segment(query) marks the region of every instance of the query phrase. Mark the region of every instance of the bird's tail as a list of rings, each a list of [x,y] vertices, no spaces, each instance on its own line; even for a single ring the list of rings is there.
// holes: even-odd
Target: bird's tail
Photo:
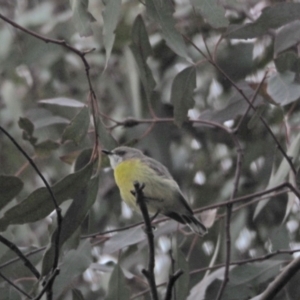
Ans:
[[[207,233],[207,229],[197,218],[192,215],[191,216],[181,215],[182,219],[184,220],[186,225],[188,225],[193,232],[201,236],[205,235]]]

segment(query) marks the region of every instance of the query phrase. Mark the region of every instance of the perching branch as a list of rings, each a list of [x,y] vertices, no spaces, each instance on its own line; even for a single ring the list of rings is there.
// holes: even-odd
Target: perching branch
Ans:
[[[155,264],[155,256],[154,237],[151,222],[146,204],[144,198],[143,190],[145,186],[144,184],[140,184],[139,182],[134,182],[134,188],[135,190],[131,192],[135,196],[137,204],[139,207],[143,216],[144,221],[145,225],[145,232],[147,236],[148,241],[149,251],[148,270],[144,269],[141,271],[146,278],[149,284],[151,292],[152,300],[158,300],[158,295],[156,285],[154,272]]]

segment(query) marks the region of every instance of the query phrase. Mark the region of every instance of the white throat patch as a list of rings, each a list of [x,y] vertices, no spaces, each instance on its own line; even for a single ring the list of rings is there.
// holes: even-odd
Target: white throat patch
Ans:
[[[124,159],[120,156],[115,154],[113,154],[109,155],[109,157],[110,163],[112,168],[115,169],[117,165],[121,163],[123,160]]]

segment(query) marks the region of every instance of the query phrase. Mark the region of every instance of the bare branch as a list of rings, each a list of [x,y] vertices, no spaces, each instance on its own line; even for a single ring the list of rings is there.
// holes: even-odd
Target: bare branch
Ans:
[[[23,261],[25,266],[32,272],[37,279],[40,279],[40,274],[38,270],[35,267],[19,249],[15,244],[11,242],[1,235],[0,236],[0,242],[7,246],[8,247],[14,252],[18,255],[19,258]]]
[[[144,269],[142,271],[143,275],[147,278],[151,291],[152,300],[158,300],[158,295],[156,287],[154,270],[155,266],[155,258],[154,237],[151,222],[148,211],[147,206],[144,199],[143,189],[145,185],[135,181],[134,186],[135,191],[131,192],[135,195],[137,204],[139,207],[142,213],[144,219],[145,225],[145,232],[147,236],[148,241],[149,251],[148,270]]]

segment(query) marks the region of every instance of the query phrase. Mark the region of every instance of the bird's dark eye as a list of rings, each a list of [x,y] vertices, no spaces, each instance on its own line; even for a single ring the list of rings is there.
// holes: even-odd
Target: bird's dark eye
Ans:
[[[124,156],[126,152],[122,150],[119,150],[114,153],[120,156]]]

